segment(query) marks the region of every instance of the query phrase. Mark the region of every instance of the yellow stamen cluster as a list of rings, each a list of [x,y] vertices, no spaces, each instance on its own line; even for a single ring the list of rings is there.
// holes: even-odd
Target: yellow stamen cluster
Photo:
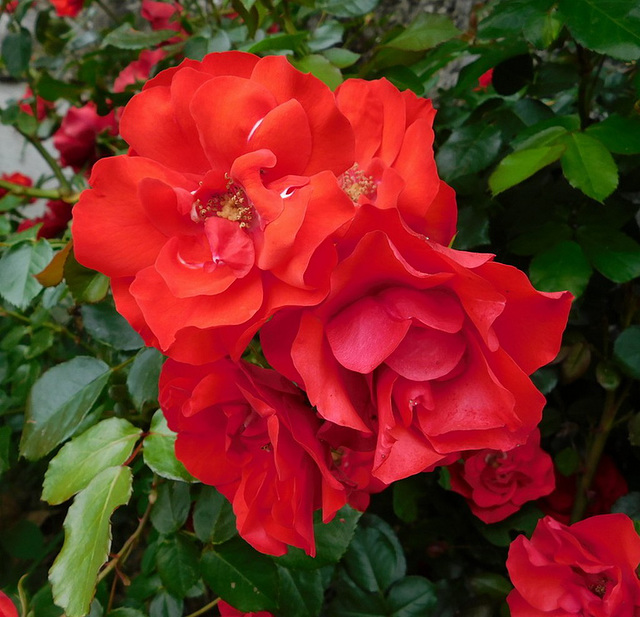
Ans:
[[[357,162],[352,167],[341,175],[339,179],[341,189],[345,192],[355,204],[361,196],[370,196],[376,191],[376,184],[372,176],[367,176],[359,167]]]
[[[242,188],[235,184],[227,174],[226,192],[214,194],[204,205],[200,199],[196,199],[195,204],[195,210],[197,215],[202,221],[212,216],[217,216],[234,222],[238,222],[240,227],[245,228],[249,226],[253,220],[254,212]]]

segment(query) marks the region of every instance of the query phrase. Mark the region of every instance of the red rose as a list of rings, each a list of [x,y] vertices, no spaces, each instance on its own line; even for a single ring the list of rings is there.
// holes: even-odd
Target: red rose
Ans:
[[[74,17],[83,9],[84,0],[51,0],[51,4],[53,5],[58,16],[63,16]]]
[[[143,50],[140,54],[138,59],[132,62],[122,70],[114,82],[113,92],[123,92],[127,86],[148,80],[152,68],[165,57],[165,52],[161,49],[155,50]]]
[[[609,513],[614,503],[621,497],[629,492],[627,482],[618,469],[611,457],[604,455],[601,459],[588,492],[588,502],[586,514],[590,516]],[[550,495],[541,500],[540,507],[546,513],[562,523],[569,524],[577,490],[577,475],[566,476],[555,470],[556,488]]]
[[[161,30],[168,29],[180,31],[181,27],[177,18],[182,8],[180,4],[176,2],[165,2],[153,0],[143,0],[141,10],[141,16],[151,23],[152,30]]]
[[[525,444],[508,451],[482,450],[449,467],[451,488],[465,497],[473,513],[485,523],[494,523],[502,520],[519,510],[524,503],[550,493],[554,488],[553,462],[550,455],[539,447],[540,437],[539,431],[535,429]]]
[[[2,180],[15,184],[27,187],[33,187],[33,182],[31,178],[19,172],[14,172],[10,174],[4,173],[0,176]],[[9,189],[3,188],[5,187],[0,187],[0,199],[9,193]],[[35,199],[30,199],[31,202],[35,201]]]
[[[0,15],[3,11],[9,14],[13,13],[17,7],[18,5],[18,0],[12,0],[8,2],[1,8],[0,9]]]
[[[42,121],[46,117],[49,110],[53,110],[55,107],[54,102],[48,101],[37,95],[36,100],[36,116],[38,121]],[[23,112],[33,116],[33,109],[32,105],[33,93],[31,89],[27,86],[21,100],[20,99],[19,107]]]
[[[285,554],[288,545],[297,546],[314,556],[313,512],[322,507],[324,522],[331,520],[337,510],[346,503],[346,491],[333,474],[330,448],[316,437],[321,423],[300,391],[277,373],[243,362],[236,364],[225,358],[215,363],[196,367],[169,360],[164,365],[160,380],[160,403],[170,426],[177,433],[176,456],[196,478],[215,487],[230,500],[237,518],[238,531],[243,538],[261,552],[276,555]]]
[[[640,540],[630,519],[624,514],[611,514],[592,517],[567,527],[548,516],[540,520],[530,540],[521,534],[511,545],[507,561],[507,568],[515,588],[507,598],[512,617],[635,617],[640,612],[640,582],[636,573],[640,558]]]
[[[493,73],[494,69],[492,67],[478,78],[478,86],[473,89],[474,91],[479,92],[486,92],[492,84]]]
[[[223,601],[221,601],[217,604],[221,617],[273,617],[271,613],[264,611],[244,613],[234,608],[230,605]]]
[[[50,200],[47,203],[44,215],[31,219],[27,219],[21,222],[18,227],[18,231],[22,231],[41,223],[43,224],[37,235],[38,238],[53,238],[59,236],[66,230],[68,223],[71,219],[73,205],[61,200]]]
[[[314,76],[298,72],[282,57],[258,57],[238,52],[208,55],[202,62],[186,60],[177,68],[160,72],[125,108],[119,129],[131,147],[130,155],[103,159],[94,166],[90,182],[94,189],[84,192],[74,210],[73,230],[77,260],[112,277],[112,287],[118,309],[149,343],[182,362],[203,363],[231,352],[237,358],[260,325],[281,306],[316,304],[327,294],[329,274],[336,258],[333,236],[354,216],[354,205],[341,189],[336,178],[353,164],[353,135],[347,120],[338,110],[332,92]]]
[[[92,165],[101,155],[97,143],[97,138],[100,133],[107,132],[113,135],[117,134],[118,128],[113,111],[105,116],[100,116],[93,101],[79,108],[71,107],[64,118],[60,127],[53,135],[53,144],[60,153],[60,159],[63,166],[71,166],[76,172],[87,166]]]
[[[4,593],[0,590],[0,617],[18,617],[18,612],[15,606],[9,597]]]
[[[271,365],[305,389],[312,404],[323,418],[338,426],[356,430],[358,436],[349,447],[375,451],[373,474],[385,484],[454,460],[464,451],[482,449],[508,450],[524,442],[540,420],[544,399],[527,376],[556,356],[572,299],[571,293],[538,293],[521,271],[492,261],[494,256],[451,250],[408,233],[392,210],[376,210],[362,204],[362,212],[339,247],[341,258],[331,277],[331,292],[325,301],[315,308],[280,311],[262,330],[262,346]],[[335,446],[330,427],[324,436]],[[369,221],[375,231],[365,230]],[[344,443],[344,434],[335,441]]]
[[[357,204],[372,204],[381,209],[397,208],[405,221],[412,229],[443,245],[449,245],[455,233],[457,213],[454,190],[439,179],[433,153],[434,134],[432,128],[435,112],[431,101],[418,97],[410,91],[401,92],[385,79],[374,81],[349,79],[336,90],[338,106],[352,124],[356,140],[355,165],[340,177],[344,190]]]

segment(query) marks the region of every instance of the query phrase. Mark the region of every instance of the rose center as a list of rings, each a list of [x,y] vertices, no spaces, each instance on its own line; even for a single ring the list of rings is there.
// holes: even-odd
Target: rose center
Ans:
[[[372,176],[367,176],[359,167],[357,162],[352,167],[340,176],[339,181],[341,188],[355,204],[361,196],[369,197],[375,194],[376,190],[376,184]]]
[[[241,228],[246,228],[250,226],[254,219],[255,211],[243,189],[227,176],[226,190],[210,193],[207,195],[197,196],[193,208],[192,217],[194,221],[204,221],[213,216],[226,219],[233,222],[237,222]]]

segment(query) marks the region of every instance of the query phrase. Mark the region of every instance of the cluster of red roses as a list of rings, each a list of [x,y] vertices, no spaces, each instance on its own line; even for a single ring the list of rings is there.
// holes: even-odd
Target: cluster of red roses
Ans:
[[[201,62],[188,60],[150,80],[123,110],[119,131],[131,148],[128,155],[99,160],[92,169],[91,186],[74,209],[73,234],[78,261],[110,276],[117,308],[146,340],[169,356],[160,381],[160,401],[171,428],[177,432],[176,453],[195,477],[216,486],[233,504],[241,535],[260,551],[281,555],[292,544],[314,555],[313,512],[321,508],[325,522],[346,502],[364,509],[370,494],[401,478],[458,460],[463,452],[485,449],[508,450],[526,442],[540,420],[544,399],[527,376],[556,355],[571,302],[570,293],[537,293],[520,270],[493,262],[492,256],[447,249],[456,230],[456,207],[453,192],[438,176],[432,152],[432,103],[383,81],[347,80],[334,94],[318,79],[294,70],[285,59],[231,52],[209,55]],[[240,359],[257,332],[270,370]]]

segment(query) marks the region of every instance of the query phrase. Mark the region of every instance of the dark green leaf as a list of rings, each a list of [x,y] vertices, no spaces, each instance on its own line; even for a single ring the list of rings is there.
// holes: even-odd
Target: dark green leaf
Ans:
[[[203,553],[201,564],[203,578],[210,588],[223,599],[242,612],[266,610],[275,610],[277,606],[278,586],[278,576],[275,563],[266,556],[258,552],[238,537]]]
[[[563,241],[548,250],[538,254],[532,261],[530,267],[530,276],[534,287],[541,291],[558,291],[569,290],[574,296],[579,297],[584,291],[589,281],[592,271],[590,264],[580,246],[572,241]]]
[[[634,325],[625,329],[617,338],[614,345],[614,357],[622,369],[626,373],[635,379],[640,379],[640,326]]]
[[[493,162],[499,153],[502,142],[501,130],[497,127],[479,123],[457,128],[439,150],[436,156],[439,172],[445,180],[450,181],[456,178],[483,170]]]
[[[158,395],[158,381],[164,358],[160,352],[153,348],[144,348],[137,353],[127,377],[127,386],[133,402],[138,410],[141,410],[146,403],[153,403],[157,401]]]
[[[16,78],[21,77],[28,67],[31,59],[32,47],[31,34],[24,28],[20,28],[19,32],[14,32],[4,33],[1,49],[2,57],[8,72],[11,76]]]
[[[398,518],[407,523],[415,522],[419,516],[418,501],[424,491],[423,485],[419,482],[419,477],[414,476],[399,481],[393,484],[393,506],[394,512]]]
[[[634,491],[621,497],[615,502],[611,508],[611,513],[621,513],[625,514],[630,518],[634,520],[640,520],[640,492]]]
[[[491,572],[482,572],[473,576],[469,582],[472,589],[479,595],[486,595],[500,599],[504,599],[513,588],[510,582],[503,576],[499,574]]]
[[[546,250],[550,249],[555,245],[564,240],[570,240],[573,236],[573,231],[570,226],[565,223],[554,221],[549,221],[537,227],[531,229],[516,238],[510,243],[509,247],[512,252],[518,255],[533,255]]]
[[[115,309],[110,303],[101,303],[99,304],[81,306],[81,312],[84,326],[89,334],[94,338],[116,349],[128,351],[138,349],[144,345],[142,338]]]
[[[237,534],[236,521],[230,502],[212,486],[203,486],[199,497],[194,508],[193,519],[194,530],[198,538],[204,543],[220,544],[227,541]]]
[[[124,23],[107,34],[102,41],[102,48],[106,47],[110,45],[120,49],[125,49],[134,50],[139,49],[152,48],[177,34],[172,30],[159,30],[148,32],[144,32],[136,30],[128,23]]]
[[[52,585],[55,603],[65,609],[67,617],[84,617],[89,611],[89,607],[94,594],[98,571],[108,556],[111,543],[110,522],[111,515],[116,508],[127,503],[131,494],[132,480],[131,470],[127,467],[111,467],[98,474],[85,489],[78,494],[68,512],[64,522],[65,536],[64,544],[49,573],[49,579]]]
[[[140,611],[132,608],[118,608],[113,610],[108,613],[108,617],[146,617],[146,615]]]
[[[554,458],[554,464],[558,471],[563,475],[567,477],[576,473],[580,464],[580,457],[576,450],[571,447],[567,447],[556,454]]]
[[[497,546],[507,546],[511,543],[515,536],[515,531],[521,531],[530,536],[536,526],[539,519],[544,515],[539,509],[531,505],[527,504],[521,510],[504,520],[490,525],[482,525],[478,523],[479,528],[483,536],[493,544]]]
[[[585,130],[586,134],[596,138],[603,143],[610,152],[618,154],[624,154],[628,155],[640,153],[640,117],[624,117],[617,114],[612,114],[603,121],[592,125]]]
[[[614,191],[618,184],[618,172],[616,164],[607,148],[598,140],[583,133],[571,133],[563,141],[567,148],[561,157],[561,162],[564,175],[571,185],[597,201],[602,201]]]
[[[182,534],[173,534],[162,539],[158,547],[156,558],[156,565],[164,586],[171,594],[177,597],[185,597],[191,588],[196,584],[200,577],[199,566],[199,553],[194,543],[189,538]]]
[[[307,37],[307,33],[301,32],[302,33],[290,34],[280,34],[269,36],[254,44],[247,50],[250,53],[262,53],[267,51],[282,50],[288,50],[295,51],[304,42]]]
[[[150,434],[144,439],[143,454],[145,463],[157,474],[164,478],[186,482],[193,482],[194,478],[189,474],[182,463],[175,458],[174,446],[176,435],[168,427],[162,411],[158,409],[153,416],[150,429]]]
[[[41,240],[34,244],[28,243],[20,243],[9,248],[0,259],[0,296],[18,308],[25,309],[43,288],[34,276],[46,267],[53,256],[53,250],[47,241]]]
[[[489,229],[489,222],[486,211],[481,208],[469,205],[460,207],[458,213],[458,231],[454,240],[453,247],[462,250],[468,250],[473,248],[490,244]]]
[[[176,598],[166,591],[163,591],[154,597],[149,606],[149,617],[183,617],[184,613],[184,604],[182,599],[178,599]]]
[[[104,299],[109,289],[109,278],[102,274],[87,268],[78,263],[73,252],[67,256],[64,266],[64,277],[68,287],[76,302],[81,303],[85,302],[96,303]]]
[[[493,10],[481,21],[478,27],[478,37],[486,39],[492,39],[515,35],[533,21],[544,15],[552,3],[528,0],[510,0],[493,5]]]
[[[386,617],[389,615],[386,601],[382,594],[376,593],[371,593],[363,590],[343,571],[338,578],[335,591],[335,596],[330,606],[330,613],[331,617]]]
[[[418,576],[408,576],[393,584],[389,590],[387,600],[389,611],[388,615],[392,617],[428,617],[434,613],[437,602],[436,592],[434,584],[425,578]]]
[[[82,88],[54,78],[48,73],[44,72],[38,80],[37,91],[39,96],[49,101],[55,101],[61,98],[72,100],[76,99],[82,92]]]
[[[11,427],[6,425],[0,427],[0,477],[10,466],[10,445],[12,432]]]
[[[282,617],[317,617],[321,610],[324,598],[324,586],[320,570],[292,570],[282,567],[278,567],[279,583],[279,607],[278,614]]]
[[[489,185],[494,196],[512,187],[530,177],[543,168],[560,159],[565,149],[565,145],[555,145],[529,149],[519,150],[502,159],[489,178]]]
[[[583,46],[603,54],[608,55],[620,60],[632,61],[640,58],[640,17],[636,3],[631,0],[559,0],[559,8],[565,19],[569,30],[574,38]]]
[[[123,418],[109,418],[95,425],[66,444],[50,462],[44,480],[42,499],[52,504],[59,504],[86,487],[93,478],[104,469],[124,463],[130,455],[137,440],[142,431]]]
[[[541,391],[545,395],[549,394],[556,386],[558,382],[558,375],[557,370],[553,367],[543,367],[531,375],[531,379],[537,389]]]
[[[598,363],[596,370],[596,380],[601,387],[607,391],[613,391],[617,389],[621,382],[621,377],[620,373],[613,364],[609,362],[602,361]]]
[[[622,232],[602,227],[583,227],[578,230],[578,240],[587,257],[598,271],[610,280],[617,283],[624,283],[640,276],[640,244]]]
[[[157,498],[151,513],[151,521],[154,527],[162,534],[169,534],[178,530],[186,521],[190,510],[191,504],[189,486],[182,482],[169,482],[161,484],[158,488]]]
[[[22,519],[10,527],[0,530],[0,543],[5,551],[11,556],[17,559],[35,559],[39,557],[44,545],[44,537],[40,529],[34,522],[24,519]]]
[[[358,17],[374,10],[380,0],[320,0],[316,5],[317,8],[332,15],[345,18]]]
[[[523,88],[529,83],[533,81],[533,62],[532,57],[528,54],[520,54],[515,56],[508,58],[499,63],[494,69],[492,77],[492,84],[497,93],[506,96],[514,94]]]
[[[410,25],[403,29],[399,35],[386,42],[384,45],[391,48],[412,51],[420,51],[432,48],[441,43],[451,39],[461,34],[460,30],[457,29],[448,16],[440,14],[421,12],[418,16]]]
[[[50,369],[39,378],[32,388],[27,404],[25,425],[20,446],[20,454],[31,460],[35,460],[47,454],[60,443],[73,434],[92,407],[108,381],[110,374],[110,369],[104,362],[92,357],[79,356]]]
[[[309,49],[313,52],[325,50],[333,46],[341,43],[344,35],[344,26],[336,20],[328,20],[314,30],[308,42]]]

